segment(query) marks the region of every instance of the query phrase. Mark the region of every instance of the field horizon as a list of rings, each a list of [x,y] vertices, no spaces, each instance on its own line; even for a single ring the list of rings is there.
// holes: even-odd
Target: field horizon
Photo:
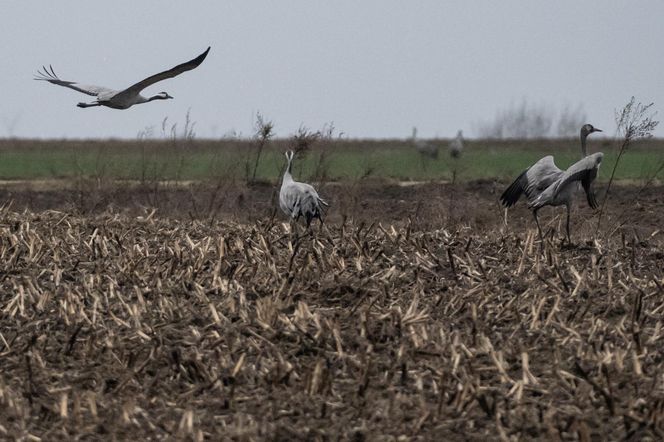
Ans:
[[[83,178],[153,181],[195,180],[200,181],[239,180],[279,182],[285,162],[282,152],[297,146],[292,139],[273,139],[263,148],[257,162],[258,148],[255,140],[203,140],[175,138],[158,140],[16,140],[8,139],[0,140],[0,180],[64,179]],[[448,139],[427,140],[439,149],[438,159],[423,157],[409,140],[364,140],[322,139],[312,142],[295,158],[294,171],[299,179],[312,181],[342,181],[369,178],[407,181],[496,179],[502,182],[515,177],[524,169],[545,155],[554,155],[557,165],[564,169],[581,157],[577,139],[524,140],[467,140],[460,159],[452,159],[448,153]],[[634,143],[620,161],[615,178],[619,180],[664,180],[664,139],[649,139]],[[607,139],[590,140],[588,152],[603,151],[606,156],[597,180],[606,181],[615,162],[619,146],[618,141]]]

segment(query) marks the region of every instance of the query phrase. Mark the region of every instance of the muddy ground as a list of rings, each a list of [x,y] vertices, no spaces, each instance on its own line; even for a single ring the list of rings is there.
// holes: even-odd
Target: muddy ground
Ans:
[[[321,186],[321,194],[333,204],[324,228],[295,234],[274,209],[274,186],[167,186],[113,185],[95,182],[64,186],[53,183],[4,186],[0,198],[12,202],[0,210],[0,438],[30,440],[145,440],[150,439],[237,440],[444,440],[491,439],[634,440],[664,438],[664,235],[660,230],[664,213],[663,188],[614,187],[599,231],[595,214],[578,202],[573,217],[573,245],[561,245],[560,225],[564,211],[543,210],[547,243],[541,248],[531,216],[522,203],[508,214],[508,225],[496,200],[505,183],[429,184],[415,186],[381,183]]]
[[[33,211],[54,210],[87,215],[109,211],[134,216],[155,210],[158,216],[173,218],[206,221],[222,220],[239,222],[284,221],[284,217],[277,208],[278,185],[261,182],[251,186],[231,182],[211,183],[131,183],[53,180],[33,182],[7,182],[0,184],[0,201],[10,202],[13,211],[29,210]],[[456,225],[477,228],[496,228],[505,224],[505,214],[498,201],[501,193],[509,184],[488,180],[463,183],[416,183],[367,180],[347,183],[326,183],[318,186],[320,195],[331,204],[326,217],[329,223],[338,224],[349,219],[361,222],[403,225],[407,223],[424,228]],[[645,186],[637,184],[613,184],[603,218],[608,221],[608,226],[625,231],[651,233],[664,225],[664,186]],[[583,193],[579,190],[572,219],[573,231],[587,226],[592,234],[597,221],[595,214],[587,207]],[[510,212],[507,219],[510,228],[521,230],[532,226],[532,217],[522,199]],[[544,222],[558,225],[564,218],[564,208],[545,208],[540,212]],[[597,189],[598,201],[603,201],[606,184],[598,184]]]

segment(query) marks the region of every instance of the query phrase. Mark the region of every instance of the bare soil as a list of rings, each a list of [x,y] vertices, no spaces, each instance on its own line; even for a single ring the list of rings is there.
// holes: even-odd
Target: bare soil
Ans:
[[[562,245],[560,228],[564,210],[543,210],[547,242],[542,251],[530,213],[521,204],[506,217],[496,201],[505,184],[486,182],[408,186],[384,183],[328,184],[319,190],[333,205],[325,224],[307,233],[299,226],[294,233],[274,209],[275,186],[121,185],[92,182],[50,187],[4,186],[0,198],[10,202],[0,213],[0,438],[34,440],[240,439],[244,440],[417,439],[425,440],[526,439],[636,440],[664,438],[664,279],[663,188],[614,187],[600,230],[596,232],[597,216],[579,202],[573,214],[573,245]]]
[[[47,180],[43,181],[7,181],[0,183],[0,201],[9,201],[13,211],[29,210],[33,211],[54,210],[87,215],[108,212],[115,212],[133,216],[152,211],[163,217],[207,221],[219,219],[240,222],[254,222],[267,219],[285,220],[277,208],[278,185],[273,183],[258,183],[251,186],[225,181],[218,183],[184,182],[150,182],[146,183],[84,180]],[[332,204],[327,216],[328,222],[337,223],[349,218],[359,222],[380,222],[384,224],[402,224],[407,222],[420,227],[439,227],[443,225],[457,224],[480,228],[495,228],[505,223],[505,214],[497,199],[508,184],[490,180],[478,180],[464,183],[434,182],[414,183],[364,180],[344,183],[327,183],[317,186],[322,197]],[[664,224],[664,185],[645,186],[630,183],[613,185],[604,218],[613,219],[616,228],[652,233]],[[597,221],[580,191],[572,218],[573,230]],[[508,224],[510,228],[523,229],[532,225],[532,216],[521,200],[509,213]],[[544,219],[552,217],[557,224],[564,216],[564,208],[545,208],[540,212]],[[598,201],[603,201],[604,187],[598,186]]]

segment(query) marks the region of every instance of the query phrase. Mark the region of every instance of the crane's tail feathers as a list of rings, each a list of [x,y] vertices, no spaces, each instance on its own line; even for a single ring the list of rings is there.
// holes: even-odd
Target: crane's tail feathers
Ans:
[[[518,200],[524,191],[523,180],[524,182],[527,169],[518,176],[514,181],[503,193],[500,198],[501,203],[506,207],[510,207],[514,205]]]
[[[599,205],[597,201],[596,196],[592,190],[590,190],[587,195],[587,199],[590,207],[595,210],[599,207]]]

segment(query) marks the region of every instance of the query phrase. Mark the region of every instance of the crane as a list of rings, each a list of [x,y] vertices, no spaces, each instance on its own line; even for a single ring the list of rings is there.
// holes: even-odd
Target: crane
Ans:
[[[521,173],[516,179],[503,193],[500,198],[502,204],[508,208],[514,205],[524,192],[528,201],[528,207],[532,210],[541,240],[543,245],[543,237],[537,214],[538,210],[545,206],[558,206],[565,205],[567,210],[566,228],[567,240],[571,245],[570,230],[570,209],[572,202],[574,190],[578,188],[580,183],[585,191],[587,200],[591,208],[596,209],[597,203],[592,184],[597,175],[604,153],[598,152],[587,156],[586,139],[591,133],[603,131],[589,124],[585,124],[580,131],[581,147],[583,158],[564,171],[560,169],[555,165],[553,156],[546,156]]]
[[[43,71],[39,71],[34,80],[47,81],[50,83],[69,88],[97,98],[91,103],[78,102],[77,106],[83,108],[98,106],[104,106],[115,109],[127,109],[131,106],[156,100],[173,99],[167,92],[160,92],[157,94],[149,97],[145,97],[140,94],[142,90],[151,85],[160,81],[177,76],[182,73],[193,69],[199,66],[204,60],[210,50],[210,46],[205,51],[194,59],[178,65],[170,69],[148,77],[129,87],[123,90],[114,90],[103,87],[91,85],[86,85],[71,81],[60,80],[52,68],[49,64],[49,68],[43,67]]]
[[[413,126],[412,131],[412,141],[415,147],[423,158],[427,157],[431,159],[438,159],[438,146],[431,142],[421,139],[417,139],[417,128]]]
[[[449,151],[452,158],[459,158],[463,149],[463,135],[461,130],[459,130],[455,138],[450,141],[449,146]]]
[[[295,181],[291,175],[292,161],[294,156],[294,152],[289,150],[285,153],[287,160],[287,167],[283,177],[279,195],[279,203],[281,210],[293,220],[297,221],[301,216],[305,217],[307,228],[309,227],[313,219],[317,218],[322,222],[322,214],[323,210],[322,206],[329,206],[329,204],[320,198],[314,187],[309,184]]]

